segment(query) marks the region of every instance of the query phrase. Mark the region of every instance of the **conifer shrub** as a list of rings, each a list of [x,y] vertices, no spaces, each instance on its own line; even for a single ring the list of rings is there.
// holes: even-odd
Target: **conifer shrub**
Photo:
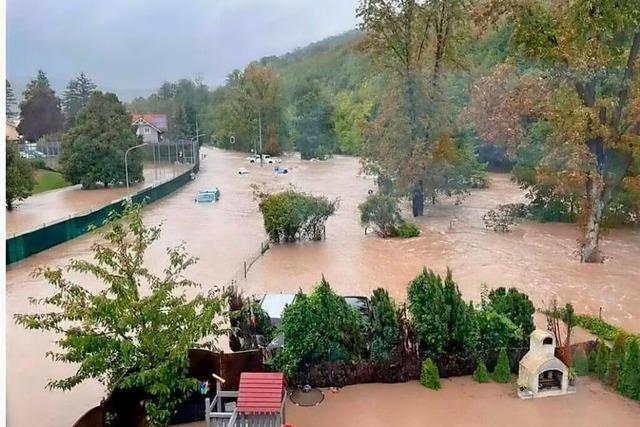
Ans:
[[[420,382],[424,387],[432,389],[437,390],[441,388],[439,373],[437,367],[431,358],[426,358],[422,363],[421,369]]]
[[[482,360],[480,360],[476,369],[473,374],[473,377],[476,382],[480,383],[484,383],[489,382],[489,376],[488,371],[485,364]]]
[[[583,350],[579,348],[575,352],[573,356],[573,368],[577,376],[583,376],[588,375],[589,371],[589,362]]]
[[[493,380],[499,383],[505,383],[509,382],[511,376],[509,360],[505,349],[502,348],[499,353],[497,363],[493,375]]]
[[[589,373],[596,373],[597,369],[597,357],[598,353],[597,348],[592,350],[591,350],[588,355],[588,365]]]
[[[625,357],[626,335],[622,333],[619,333],[616,338],[615,342],[608,361],[606,375],[606,383],[612,387],[617,388],[620,373]]]
[[[629,339],[626,348],[626,352],[617,387],[619,392],[625,396],[633,399],[640,400],[640,347],[637,339]]]
[[[609,360],[609,355],[610,351],[607,347],[605,343],[601,341],[598,345],[598,349],[596,359],[596,366],[595,373],[603,382],[606,378],[607,369]]]

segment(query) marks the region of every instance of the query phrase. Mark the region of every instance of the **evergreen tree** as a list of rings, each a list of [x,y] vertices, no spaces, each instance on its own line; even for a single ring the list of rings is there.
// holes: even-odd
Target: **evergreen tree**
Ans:
[[[39,70],[36,78],[29,83],[24,93],[24,99],[20,106],[20,123],[18,126],[18,132],[23,135],[25,141],[36,141],[42,136],[62,130],[64,123],[64,119],[60,107],[60,99],[56,96],[54,91],[50,88],[48,79],[43,71]]]
[[[138,144],[139,140],[131,126],[131,117],[117,97],[113,94],[96,91],[84,109],[77,115],[74,126],[67,131],[63,137],[63,152],[61,160],[62,171],[68,181],[75,184],[81,183],[84,188],[94,188],[98,182],[108,186],[125,180],[125,173],[124,158],[126,150]],[[134,150],[128,154],[128,173],[130,183],[143,180],[141,150]]]
[[[393,301],[386,290],[382,288],[374,289],[371,301],[371,314],[370,316],[371,328],[370,332],[371,336],[371,354],[374,359],[383,360],[388,359],[391,355],[397,344],[398,338],[398,326],[395,306]]]
[[[334,151],[336,142],[333,118],[334,114],[334,108],[322,91],[318,83],[309,80],[303,87],[299,88],[294,105],[294,114],[292,135],[297,147],[301,154],[302,159],[323,158]]]
[[[484,362],[484,361],[480,360],[477,367],[473,374],[473,377],[476,382],[481,383],[485,383],[489,381],[489,378],[488,371]]]
[[[595,373],[600,379],[604,381],[606,377],[607,370],[609,359],[609,355],[610,351],[604,342],[600,341],[598,345],[598,348],[596,360],[596,368]]]
[[[640,401],[640,352],[638,338],[634,339],[629,339],[626,348],[626,354],[618,382],[618,389],[623,395]]]
[[[97,87],[82,71],[79,76],[69,82],[63,96],[63,107],[65,115],[67,127],[72,127],[75,121],[76,116],[81,109],[88,103],[91,96]]]
[[[589,373],[596,373],[597,371],[597,359],[598,353],[597,349],[593,349],[595,350],[590,351],[588,355],[588,365]]]
[[[16,142],[6,141],[6,208],[9,210],[13,209],[15,201],[19,201],[31,195],[31,192],[35,184],[32,167],[28,160],[21,157],[19,153],[19,149]]]
[[[441,389],[441,386],[438,368],[434,363],[431,358],[428,358],[422,362],[420,379],[420,383],[425,387],[435,390]]]
[[[617,388],[619,376],[625,359],[625,353],[626,335],[620,332],[615,339],[613,348],[607,365],[606,378],[606,383],[613,387]]]
[[[14,93],[9,81],[5,79],[6,85],[6,115],[6,120],[16,118],[17,114],[14,109],[17,101],[16,100]]]
[[[493,375],[493,380],[499,383],[508,383],[511,377],[510,364],[506,350],[502,348],[499,353],[497,363]]]
[[[183,140],[190,140],[194,136],[190,125],[188,119],[185,109],[181,104],[176,109],[174,113],[169,119],[169,138],[174,141]]]

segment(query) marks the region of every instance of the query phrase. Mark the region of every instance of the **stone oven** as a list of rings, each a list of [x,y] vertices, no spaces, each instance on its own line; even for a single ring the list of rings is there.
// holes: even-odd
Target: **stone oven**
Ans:
[[[569,387],[569,374],[567,366],[559,359],[555,355],[555,349],[556,345],[554,337],[550,332],[537,329],[530,334],[530,347],[529,351],[520,362],[518,383],[519,389],[518,395],[523,399],[530,398],[561,395],[574,392],[575,390]]]

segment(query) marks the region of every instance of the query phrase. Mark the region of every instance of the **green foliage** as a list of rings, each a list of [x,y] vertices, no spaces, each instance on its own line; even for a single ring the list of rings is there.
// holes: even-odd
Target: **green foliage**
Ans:
[[[398,199],[392,195],[383,192],[379,192],[368,196],[366,200],[358,206],[361,214],[360,218],[362,227],[374,227],[377,234],[384,238],[397,236],[399,232],[398,227],[402,224],[398,204]]]
[[[535,327],[533,317],[535,311],[535,307],[526,294],[512,287],[507,290],[503,287],[499,287],[490,291],[487,296],[483,301],[483,306],[489,306],[498,313],[505,316],[521,329],[524,344]]]
[[[599,342],[598,347],[596,359],[596,366],[595,373],[603,382],[606,378],[607,370],[609,362],[610,355],[610,351],[604,342]]]
[[[511,373],[509,360],[505,349],[503,347],[499,353],[497,362],[492,376],[494,381],[500,383],[506,383],[510,381],[511,377]]]
[[[473,374],[473,377],[476,382],[481,383],[485,383],[489,382],[489,376],[488,371],[484,362],[484,361],[480,360],[476,369]]]
[[[528,207],[522,203],[510,203],[508,204],[501,204],[485,213],[482,218],[486,228],[490,228],[496,231],[506,232],[510,231],[512,227],[516,226],[527,215]]]
[[[583,376],[588,375],[590,370],[589,367],[589,362],[582,349],[578,349],[574,352],[573,359],[573,368],[577,376]]]
[[[62,130],[64,123],[64,119],[60,107],[61,101],[50,87],[48,79],[43,71],[39,69],[37,78],[31,81],[28,85],[23,95],[23,100],[20,104],[20,122],[17,129],[19,134],[23,135],[24,141],[36,141],[44,135]]]
[[[57,342],[60,350],[46,353],[55,361],[72,364],[76,367],[75,373],[67,378],[52,380],[47,384],[49,388],[68,390],[87,380],[97,380],[110,392],[116,389],[140,388],[147,396],[143,402],[151,426],[166,426],[177,404],[197,388],[197,380],[187,377],[188,349],[211,345],[223,332],[218,326],[224,315],[224,300],[215,288],[205,295],[191,290],[201,286],[185,277],[185,270],[197,261],[180,247],[167,250],[168,262],[162,276],[156,276],[145,268],[145,255],[148,248],[158,241],[161,229],[157,226],[149,227],[143,223],[140,207],[127,206],[124,217],[110,216],[109,226],[102,234],[102,240],[92,246],[93,260],[72,260],[66,268],[41,268],[36,271],[37,276],[46,279],[54,290],[53,295],[40,299],[32,298],[33,303],[47,305],[47,311],[34,314],[16,314],[15,321],[28,329],[51,331],[61,336]],[[66,277],[67,273],[92,276],[103,284],[98,292],[87,288]]]
[[[35,182],[33,170],[28,160],[21,157],[17,143],[7,140],[5,153],[6,157],[6,208],[10,210],[14,207],[15,202],[22,200],[30,196],[35,185]]]
[[[627,340],[626,353],[620,374],[617,389],[624,395],[633,399],[640,400],[640,353],[638,340],[632,339]]]
[[[36,184],[33,189],[33,193],[36,194],[42,192],[64,187],[70,184],[65,180],[63,175],[58,172],[40,169],[35,172],[35,178]]]
[[[619,377],[625,361],[625,349],[627,337],[626,335],[621,333],[616,338],[609,359],[606,370],[606,383],[617,389]]]
[[[522,346],[524,339],[522,329],[511,320],[507,315],[498,313],[490,307],[486,307],[476,313],[474,317],[475,323],[474,334],[475,340],[469,339],[470,343],[476,340],[475,345],[478,349],[486,349],[511,348]]]
[[[597,371],[597,361],[598,353],[597,349],[589,352],[588,357],[588,363],[589,373],[596,373]]]
[[[597,316],[581,314],[576,316],[576,324],[581,327],[589,331],[597,336],[602,340],[611,341],[615,340],[620,333],[625,333],[625,331],[606,322]]]
[[[101,183],[106,186],[125,181],[125,167],[124,162],[125,152],[130,148],[138,144],[139,140],[131,125],[131,117],[114,94],[95,91],[91,97],[88,103],[76,116],[75,125],[63,135],[63,152],[60,161],[63,174],[67,180],[73,184],[82,184],[83,188],[95,188],[97,183]],[[132,150],[127,157],[128,172],[130,184],[143,180],[142,153],[138,150]]]
[[[382,288],[378,288],[373,291],[371,302],[370,329],[371,345],[370,349],[372,358],[378,360],[386,360],[391,356],[398,343],[398,323],[396,306],[386,290]]]
[[[63,95],[63,99],[62,103],[66,120],[66,126],[71,128],[74,124],[75,118],[79,111],[87,105],[93,92],[98,88],[82,71],[79,76],[69,82]]]
[[[337,148],[339,152],[344,154],[359,155],[365,142],[364,137],[364,130],[373,107],[373,101],[364,94],[364,90],[357,92],[353,92],[344,90],[336,94],[336,101],[334,114],[335,130],[337,141]]]
[[[397,228],[397,233],[399,237],[406,238],[418,237],[420,234],[420,230],[417,225],[412,223],[402,222]]]
[[[409,283],[408,294],[408,307],[415,324],[418,337],[424,350],[430,355],[436,357],[444,353],[460,352],[466,350],[473,327],[473,316],[470,308],[466,305],[456,284],[453,280],[451,270],[448,270],[444,280],[432,271],[425,268],[422,273],[415,278]]]
[[[427,358],[422,362],[421,369],[420,380],[420,384],[427,388],[435,390],[439,390],[441,387],[440,379],[438,369],[434,362],[433,362],[431,358]]]
[[[333,292],[328,283],[323,276],[321,281],[308,296],[299,291],[293,303],[286,307],[278,331],[283,334],[285,344],[282,350],[275,356],[274,366],[288,375],[294,377],[302,364],[317,361],[351,360],[359,356],[363,348],[363,327],[360,314],[348,305],[344,299]]]
[[[335,213],[338,202],[329,200],[323,196],[317,196],[293,190],[286,191],[263,196],[259,204],[259,208],[263,216],[265,230],[272,242],[290,242],[307,238],[311,240],[321,240],[324,224],[329,217]]]

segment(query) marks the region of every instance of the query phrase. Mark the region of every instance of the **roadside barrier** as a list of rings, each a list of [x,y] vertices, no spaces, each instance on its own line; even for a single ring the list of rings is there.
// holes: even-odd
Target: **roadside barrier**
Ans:
[[[40,227],[11,237],[6,239],[6,265],[14,263],[57,245],[73,239],[88,232],[95,227],[103,226],[111,211],[120,212],[124,209],[123,202],[125,197],[96,210],[90,210],[78,213],[66,218],[45,224]],[[192,168],[168,181],[145,188],[134,194],[131,198],[134,203],[150,203],[160,199],[171,193],[189,182],[191,178]]]

